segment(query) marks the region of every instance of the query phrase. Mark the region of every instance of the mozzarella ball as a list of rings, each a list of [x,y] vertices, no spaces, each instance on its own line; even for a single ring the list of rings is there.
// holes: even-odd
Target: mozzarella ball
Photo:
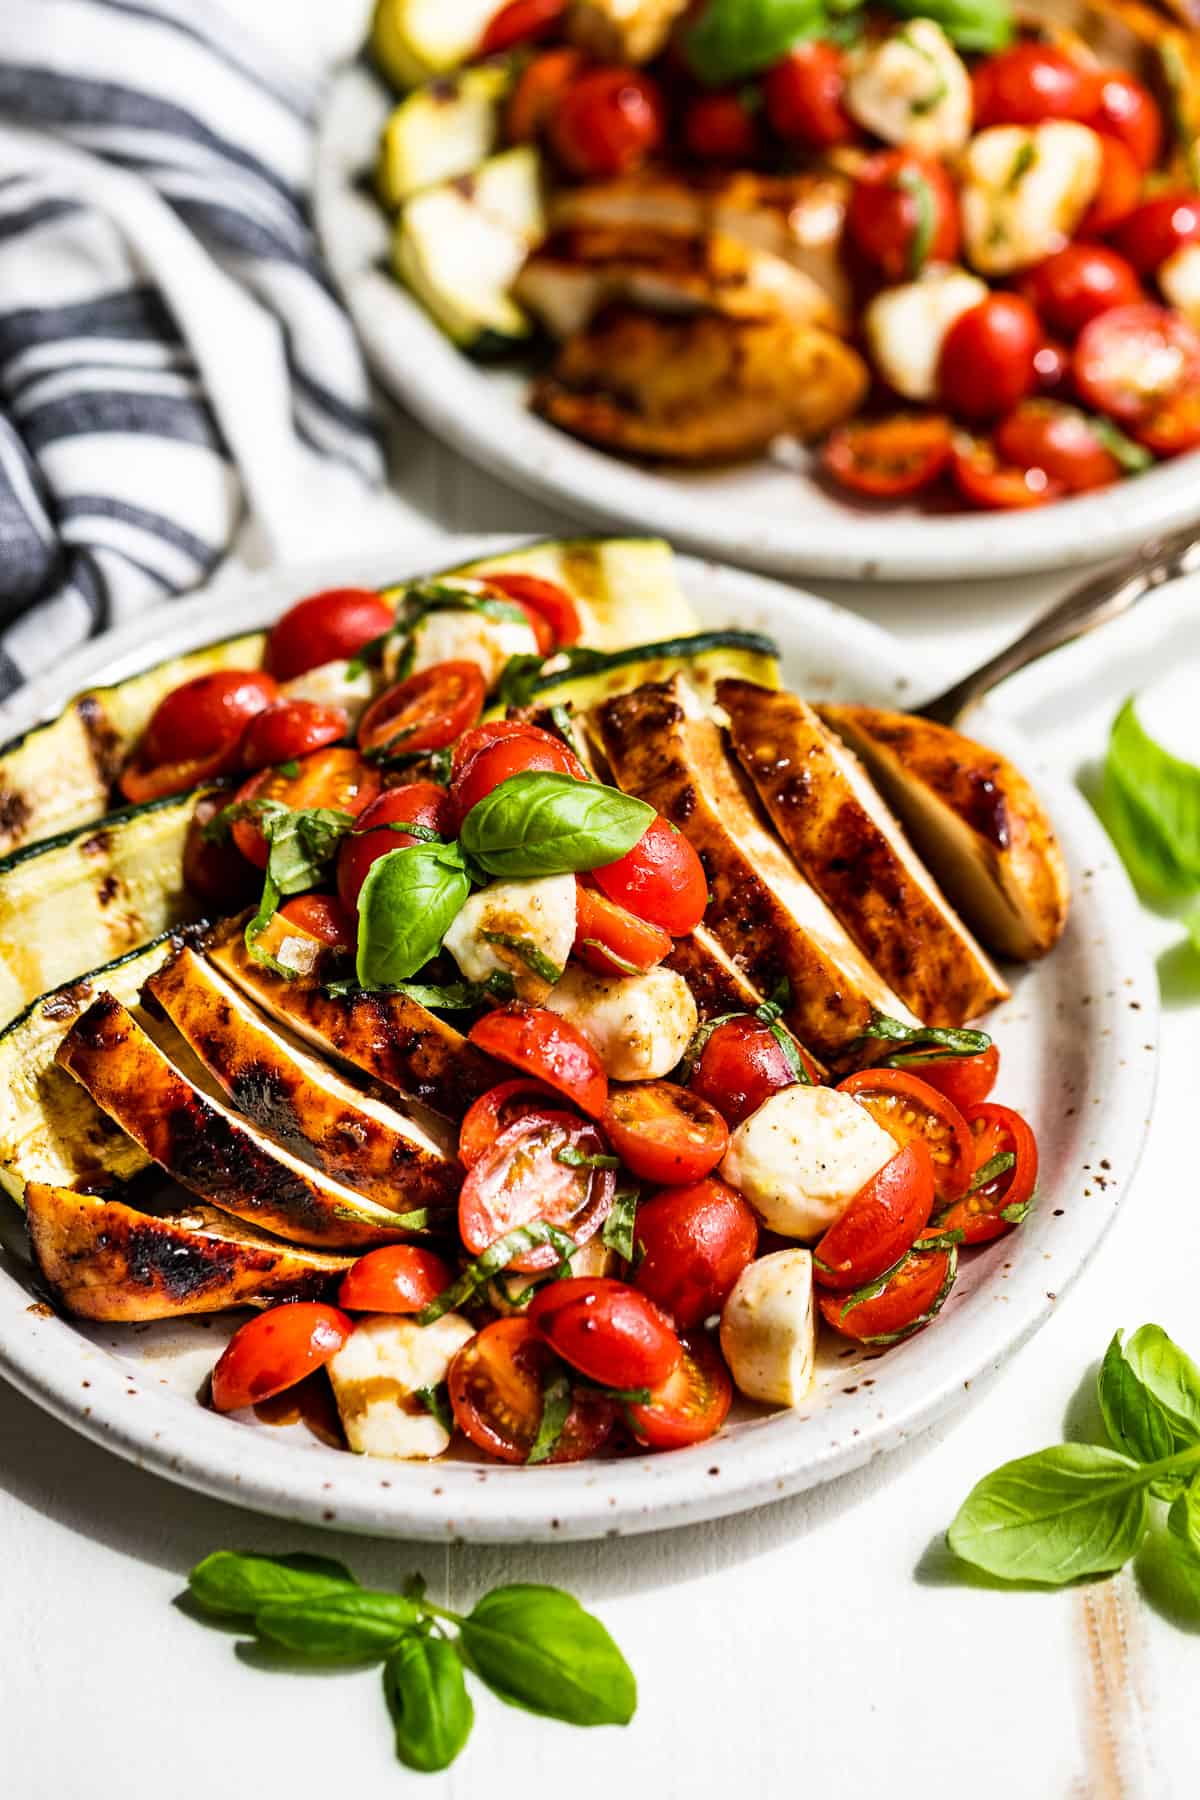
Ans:
[[[663,1077],[676,1066],[698,1026],[698,1009],[684,977],[661,966],[641,975],[608,977],[597,975],[573,964],[543,1003],[571,1022],[592,1045],[611,1079],[633,1081]]]
[[[812,1385],[816,1333],[815,1328],[811,1252],[793,1247],[761,1257],[744,1268],[723,1307],[720,1325],[720,1345],[736,1387],[748,1398],[773,1405],[796,1406],[805,1398]]]
[[[512,975],[517,997],[532,1004],[540,1004],[553,986],[548,976],[530,965],[529,954],[535,962],[543,958],[561,972],[565,967],[575,938],[577,886],[572,874],[527,879],[495,881],[471,894],[447,932],[443,943],[468,981],[484,982],[494,972],[503,971]],[[490,942],[489,934],[516,942]]]
[[[320,705],[341,707],[346,711],[351,727],[356,724],[372,698],[376,687],[376,680],[371,670],[365,669],[353,677],[348,676],[350,660],[342,659],[322,664],[280,685],[280,699],[310,701]]]
[[[1103,166],[1100,139],[1089,127],[1070,121],[1052,120],[1033,126],[995,126],[976,135],[968,146],[962,164],[963,183],[960,195],[966,262],[986,275],[1002,275],[1033,266],[1069,242],[1096,194]]]
[[[538,643],[532,627],[523,620],[496,618],[465,608],[461,611],[450,608],[429,612],[419,620],[411,636],[413,651],[410,672],[415,673],[446,661],[469,661],[479,666],[489,690],[496,686],[510,657],[538,654]],[[384,673],[389,681],[394,679],[406,641],[402,636],[389,641],[384,658]],[[452,584],[466,594],[491,598],[512,606],[482,582],[464,581]]]
[[[441,1455],[449,1445],[450,1436],[417,1395],[420,1389],[435,1387],[445,1380],[453,1355],[476,1334],[474,1326],[453,1311],[428,1326],[419,1326],[413,1318],[388,1314],[368,1315],[358,1321],[352,1334],[327,1366],[348,1444],[355,1452],[397,1459],[427,1459]]]
[[[957,153],[967,143],[972,121],[972,90],[966,67],[940,26],[929,19],[917,18],[895,29],[888,37],[850,53],[845,108],[858,123],[885,142],[936,157]]]
[[[863,314],[863,329],[870,354],[881,377],[899,394],[913,401],[931,401],[937,398],[939,361],[945,337],[958,318],[986,298],[989,289],[981,279],[954,265],[930,264],[915,281],[883,289],[870,301]]]
[[[722,1178],[740,1191],[767,1227],[785,1237],[813,1240],[837,1221],[860,1189],[897,1153],[897,1143],[851,1095],[821,1086],[794,1085],[773,1094],[733,1132],[720,1171]]]

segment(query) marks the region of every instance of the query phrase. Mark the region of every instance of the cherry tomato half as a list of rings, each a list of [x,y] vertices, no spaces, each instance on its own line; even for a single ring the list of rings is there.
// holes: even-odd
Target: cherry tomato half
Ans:
[[[461,1122],[458,1149],[459,1159],[465,1168],[471,1168],[493,1146],[500,1134],[519,1119],[531,1114],[561,1111],[561,1097],[543,1084],[527,1078],[514,1078],[489,1089],[471,1105]]]
[[[1108,310],[1087,324],[1076,345],[1073,366],[1075,384],[1085,402],[1136,429],[1175,396],[1200,383],[1200,335],[1181,315],[1147,302]]]
[[[822,468],[842,486],[854,492],[877,498],[896,498],[915,494],[934,482],[950,462],[954,438],[949,420],[942,414],[899,414],[883,420],[864,419],[851,421],[834,429],[821,451]]]
[[[1083,492],[1109,485],[1121,478],[1120,464],[1105,443],[1096,422],[1078,409],[1043,397],[1027,399],[998,423],[993,437],[997,453],[1006,462],[1020,469],[1039,468],[1070,493]]]
[[[768,70],[763,80],[764,105],[772,130],[786,142],[801,144],[812,149],[824,149],[852,141],[858,132],[844,105],[845,78],[843,57],[837,46],[817,40],[795,46],[780,62]]]
[[[494,1320],[456,1352],[447,1374],[449,1398],[457,1427],[481,1450],[508,1463],[527,1462],[541,1423],[546,1375],[554,1365],[552,1352],[535,1327],[523,1315]],[[577,1390],[557,1445],[547,1460],[553,1463],[580,1460],[594,1455],[611,1435],[619,1418],[616,1405],[607,1397],[583,1388]]]
[[[568,747],[550,733],[527,727],[476,751],[452,779],[451,788],[456,817],[461,822],[471,808],[503,782],[519,772],[538,771],[571,776],[575,779],[587,779],[586,771]]]
[[[1177,192],[1159,195],[1146,201],[1127,217],[1115,237],[1116,247],[1140,275],[1152,275],[1180,246],[1200,240],[1200,195]]]
[[[476,53],[481,58],[506,51],[520,44],[531,42],[545,35],[555,26],[566,10],[566,0],[507,0],[491,18],[485,28]]]
[[[960,1197],[967,1189],[974,1166],[974,1149],[969,1128],[956,1107],[932,1086],[906,1070],[869,1068],[851,1074],[838,1085],[842,1091],[852,1094],[902,1146],[914,1140],[923,1140],[933,1160],[937,1198],[941,1204]]]
[[[937,1217],[938,1231],[962,1230],[966,1247],[989,1242],[1014,1226],[1033,1197],[1038,1173],[1038,1155],[1035,1134],[1021,1115],[1009,1108],[990,1102],[973,1107],[966,1116],[975,1144],[975,1174],[998,1155],[1014,1155],[1015,1163],[986,1182]]]
[[[707,905],[708,883],[701,860],[685,835],[660,815],[653,820],[637,844],[620,859],[591,871],[592,878],[609,899],[674,936],[686,936],[700,923]]]
[[[633,1277],[634,1285],[671,1315],[680,1331],[693,1329],[721,1308],[742,1272],[757,1255],[759,1228],[754,1214],[739,1192],[713,1176],[694,1184],[664,1191],[638,1207],[635,1230],[641,1257]]]
[[[883,1346],[903,1340],[931,1322],[945,1301],[956,1274],[957,1259],[953,1251],[915,1251],[909,1254],[880,1293],[859,1301],[834,1292],[818,1295],[818,1306],[825,1321],[842,1334],[862,1343]]]
[[[662,143],[665,130],[665,106],[658,85],[640,70],[624,67],[592,67],[576,78],[563,94],[548,126],[553,151],[566,170],[577,177],[612,177],[634,173]]]
[[[1036,507],[1061,498],[1066,490],[1041,467],[1026,468],[1000,462],[991,443],[978,439],[957,439],[949,468],[955,485],[965,500],[980,508],[1003,510]]]
[[[256,800],[269,800],[294,810],[325,808],[357,814],[363,811],[379,793],[380,775],[361,761],[357,751],[349,748],[328,748],[303,759],[294,775],[277,768],[260,771],[240,788],[235,801],[242,806]],[[268,845],[256,816],[246,816],[234,820],[233,837],[242,855],[261,870],[267,867]]]
[[[658,1185],[690,1184],[700,1180],[719,1164],[728,1146],[729,1133],[725,1120],[714,1106],[690,1090],[667,1081],[657,1080],[610,1087],[608,1103],[603,1118],[603,1127],[615,1153],[633,1174]]]
[[[337,885],[342,905],[352,914],[357,911],[358,899],[370,867],[378,858],[395,850],[410,847],[420,840],[395,827],[405,823],[418,825],[448,836],[452,826],[452,807],[446,791],[434,783],[422,780],[384,791],[360,813],[354,827],[342,840],[338,850]]]
[[[555,47],[532,57],[517,78],[508,101],[505,118],[505,138],[511,144],[535,142],[550,123],[562,98],[582,67],[582,54],[574,47]]]
[[[925,1141],[915,1137],[863,1186],[840,1218],[823,1236],[813,1252],[814,1279],[825,1288],[841,1291],[853,1290],[879,1277],[910,1250],[932,1214],[935,1196],[933,1164]]]
[[[287,900],[279,910],[279,915],[294,927],[329,947],[350,952],[355,947],[356,937],[353,918],[333,896],[318,894],[302,894]]]
[[[280,619],[269,634],[266,659],[268,668],[278,681],[288,681],[326,663],[350,658],[394,624],[394,613],[377,592],[359,588],[342,588],[323,591],[296,602]]]
[[[573,954],[588,967],[602,975],[644,973],[656,966],[672,951],[672,939],[668,933],[620,907],[597,890],[579,881],[577,885],[576,929]]]
[[[730,91],[702,95],[690,101],[683,114],[682,133],[686,148],[693,157],[706,162],[729,163],[745,162],[757,154],[760,144],[760,134],[756,114],[749,109],[740,93]]]
[[[1200,443],[1200,384],[1193,384],[1166,398],[1145,418],[1140,421],[1135,428],[1138,441],[1157,456],[1169,457],[1197,447]]]
[[[639,1442],[653,1450],[666,1450],[686,1447],[710,1438],[722,1427],[732,1401],[732,1382],[718,1350],[706,1335],[698,1333],[684,1342],[682,1360],[672,1375],[652,1392],[649,1402],[631,1404],[627,1409],[628,1423]]]
[[[182,863],[183,881],[188,891],[205,907],[217,912],[231,912],[255,898],[261,888],[261,882],[230,839],[216,841],[206,836],[206,829],[228,801],[224,793],[201,796],[196,804],[185,836]]]
[[[888,150],[871,157],[856,176],[846,216],[847,231],[858,250],[892,282],[913,279],[928,262],[954,262],[959,254],[960,234],[957,199],[951,179],[941,163],[906,150]]]
[[[689,1088],[716,1107],[731,1127],[738,1125],[758,1109],[772,1093],[794,1084],[796,1076],[784,1049],[773,1032],[750,1015],[734,1017],[717,1025],[707,1039],[690,1077]]]
[[[614,1170],[584,1164],[575,1159],[604,1157],[607,1147],[593,1124],[561,1111],[539,1111],[517,1118],[469,1168],[459,1198],[459,1231],[466,1249],[477,1256],[506,1234],[537,1219],[559,1228],[577,1244],[585,1243],[601,1225],[610,1210],[615,1189]],[[560,1257],[552,1245],[541,1245],[512,1260],[510,1267],[524,1273],[555,1267]]]
[[[304,756],[335,743],[347,735],[348,717],[344,709],[304,700],[286,701],[280,700],[252,717],[241,739],[238,762],[248,771],[255,771]]]
[[[1127,145],[1116,137],[1101,134],[1099,139],[1101,151],[1101,168],[1096,194],[1078,229],[1084,236],[1103,236],[1112,231],[1132,214],[1137,206],[1142,193],[1143,170]]]
[[[385,691],[368,707],[358,727],[357,740],[362,752],[392,751],[405,753],[441,749],[453,743],[463,732],[475,725],[483,709],[488,688],[477,664],[465,660],[440,663],[418,672]]]
[[[593,1381],[615,1388],[654,1388],[666,1380],[681,1364],[682,1346],[669,1320],[645,1294],[616,1279],[574,1277],[546,1284],[532,1300],[527,1315],[562,1359]]]
[[[381,1247],[358,1259],[343,1278],[338,1293],[338,1303],[344,1310],[402,1314],[417,1313],[451,1285],[454,1276],[447,1264],[431,1251],[411,1245],[400,1244]]]
[[[1094,318],[1112,308],[1135,304],[1143,298],[1137,275],[1127,260],[1107,246],[1087,243],[1070,243],[1024,274],[1020,288],[1049,329],[1072,340]]]
[[[1158,161],[1163,141],[1163,121],[1158,105],[1147,88],[1132,76],[1120,70],[1112,69],[1102,72],[1099,100],[1095,114],[1087,121],[1099,132],[1123,143],[1143,171],[1153,168]]]
[[[468,1038],[482,1051],[532,1077],[540,1079],[593,1118],[601,1118],[607,1101],[608,1083],[603,1066],[591,1045],[572,1024],[549,1010],[513,1002],[484,1016],[472,1027]]]
[[[573,597],[558,583],[523,573],[489,572],[485,578],[489,585],[540,616],[549,627],[553,640],[551,648],[570,646],[578,642],[582,632],[582,624]]]
[[[1102,100],[1103,85],[1100,74],[1052,45],[1025,40],[981,62],[973,74],[975,130],[1003,124],[1034,124],[1047,119],[1092,120]]]
[[[220,1412],[240,1410],[290,1388],[330,1360],[339,1351],[354,1329],[352,1320],[334,1306],[317,1303],[297,1302],[272,1308],[251,1318],[236,1331],[213,1369],[211,1381],[213,1407]]]
[[[155,709],[133,757],[122,771],[119,783],[123,796],[133,804],[141,804],[188,788],[239,768],[239,745],[248,722],[276,699],[278,688],[273,676],[260,671],[222,670],[197,677],[168,693]]]
[[[1016,405],[1036,384],[1034,357],[1043,337],[1038,318],[1030,304],[1016,294],[994,293],[958,317],[947,332],[940,354],[938,377],[942,402],[954,415],[970,422],[992,418]]]
[[[917,1050],[891,1060],[909,1067],[921,1080],[941,1093],[966,1117],[969,1110],[986,1100],[995,1084],[999,1067],[999,1049],[992,1043],[988,1048],[974,1055],[954,1055],[938,1049]]]

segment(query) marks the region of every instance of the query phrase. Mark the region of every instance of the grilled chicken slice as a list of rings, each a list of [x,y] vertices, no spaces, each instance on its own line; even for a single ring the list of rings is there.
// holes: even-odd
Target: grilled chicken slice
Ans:
[[[1008,991],[993,964],[944,899],[857,760],[802,699],[739,680],[720,680],[716,696],[729,718],[731,742],[763,805],[802,872],[832,910],[871,963],[918,1017],[930,1024],[958,1026],[1005,998]]]
[[[462,1035],[419,1004],[400,994],[367,994],[331,997],[314,983],[283,978],[249,958],[239,930],[209,952],[213,963],[239,990],[257,1003],[265,1012],[318,1050],[334,1055],[405,1098],[457,1123],[478,1096],[505,1077],[497,1064],[477,1051]]]
[[[293,1246],[246,1228],[226,1214],[199,1204],[170,1215],[149,1215],[114,1198],[29,1182],[26,1192],[29,1237],[36,1269],[59,1305],[76,1316],[104,1322],[132,1322],[214,1312],[236,1307],[319,1297],[336,1277],[351,1267],[355,1257]]]
[[[275,1147],[184,1078],[123,1005],[103,994],[73,1026],[58,1049],[58,1060],[169,1175],[200,1198],[292,1242],[345,1249],[394,1242],[406,1236],[399,1210],[386,1208],[317,1173],[282,1148]]]
[[[396,1211],[453,1205],[463,1175],[445,1130],[439,1140],[369,1093],[362,1092],[268,1021],[211,963],[186,946],[148,983],[148,990],[236,1109],[280,1145],[325,1174]]]
[[[858,705],[823,705],[817,709],[825,722],[857,753],[906,827],[914,845],[952,903],[984,943],[997,954],[1027,961],[1048,953],[1062,933],[1070,901],[1066,864],[1048,818],[1028,781],[1006,758],[947,727],[910,715]]]
[[[869,381],[859,352],[825,330],[787,320],[743,321],[708,313],[680,319],[615,308],[564,344],[551,374],[535,384],[531,401],[549,420],[578,436],[620,452],[699,465],[761,454],[779,436],[817,437],[851,414],[862,401]]]
[[[701,1024],[731,1013],[753,1013],[768,998],[749,979],[709,929],[702,924],[689,936],[676,941],[664,964],[684,977],[696,1001]],[[804,1055],[819,1075],[823,1072],[817,1058],[803,1045]]]
[[[865,1033],[878,1012],[912,1023],[914,1015],[869,964],[762,819],[751,787],[727,752],[721,734],[680,676],[667,683],[651,684],[603,703],[591,717],[618,784],[653,804],[688,836],[704,862],[712,894],[703,924],[759,991],[770,995],[786,977],[791,991],[784,1017],[802,1042],[828,1061]]]

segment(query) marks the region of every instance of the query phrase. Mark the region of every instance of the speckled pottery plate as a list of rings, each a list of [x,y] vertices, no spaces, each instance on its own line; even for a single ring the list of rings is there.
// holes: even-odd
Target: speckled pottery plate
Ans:
[[[979,714],[976,733],[1012,755],[1040,784],[1060,833],[1076,893],[1069,927],[1055,955],[1015,976],[1013,997],[992,1021],[1004,1058],[1003,1099],[1029,1114],[1039,1134],[1042,1174],[1039,1203],[1020,1232],[969,1258],[935,1327],[890,1351],[873,1354],[825,1342],[813,1395],[797,1412],[740,1407],[719,1437],[689,1451],[532,1470],[500,1466],[460,1451],[430,1466],[359,1458],[323,1445],[303,1422],[271,1426],[249,1416],[219,1417],[196,1400],[232,1324],[228,1318],[135,1326],[90,1326],[55,1316],[39,1302],[24,1255],[21,1214],[0,1198],[0,1373],[64,1422],[138,1465],[182,1484],[270,1513],[386,1536],[484,1541],[585,1538],[680,1525],[757,1505],[840,1476],[906,1440],[957,1403],[1038,1328],[1093,1253],[1129,1188],[1147,1127],[1154,1078],[1157,993],[1153,970],[1140,946],[1136,901],[1102,831],[1082,799],[1038,766],[1036,754],[993,714]],[[270,622],[296,597],[335,582],[374,585],[497,550],[500,542],[459,539],[391,557],[350,558],[264,577],[222,594],[197,597],[99,641],[5,707],[5,736],[55,712],[80,687],[128,674],[222,634]],[[761,578],[685,558],[681,578],[704,624],[766,629],[780,641],[786,681],[807,695],[912,704],[905,649],[889,636],[830,604]]]
[[[378,136],[392,101],[379,79],[361,63],[343,68],[331,87],[320,133],[315,184],[316,219],[325,254],[379,379],[427,427],[465,456],[535,496],[602,524],[621,523],[661,533],[682,547],[779,574],[879,580],[959,579],[965,568],[980,578],[1087,563],[1134,549],[1154,535],[1200,517],[1200,452],[1162,464],[1123,487],[1024,512],[972,513],[921,511],[915,506],[858,504],[812,477],[810,453],[792,445],[748,464],[713,470],[666,469],[624,461],[576,440],[532,414],[526,405],[527,375],[518,368],[480,366],[457,349],[388,272],[389,222],[364,183],[374,165]]]

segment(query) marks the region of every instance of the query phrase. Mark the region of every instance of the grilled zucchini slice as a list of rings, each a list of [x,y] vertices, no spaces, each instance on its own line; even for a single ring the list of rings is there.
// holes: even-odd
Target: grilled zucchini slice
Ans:
[[[707,707],[713,703],[717,681],[734,677],[773,691],[779,687],[778,650],[773,640],[756,632],[712,631],[617,650],[579,671],[568,668],[543,676],[534,689],[534,702],[542,708],[568,704],[579,714],[644,685],[666,681],[676,674],[685,674],[691,689]],[[489,719],[503,717],[504,703],[495,703],[483,716]]]
[[[422,189],[470,174],[495,150],[499,138],[502,107],[512,83],[511,65],[500,60],[463,71],[455,77],[434,80],[411,93],[391,112],[381,134],[374,186],[384,206],[392,212]]]

